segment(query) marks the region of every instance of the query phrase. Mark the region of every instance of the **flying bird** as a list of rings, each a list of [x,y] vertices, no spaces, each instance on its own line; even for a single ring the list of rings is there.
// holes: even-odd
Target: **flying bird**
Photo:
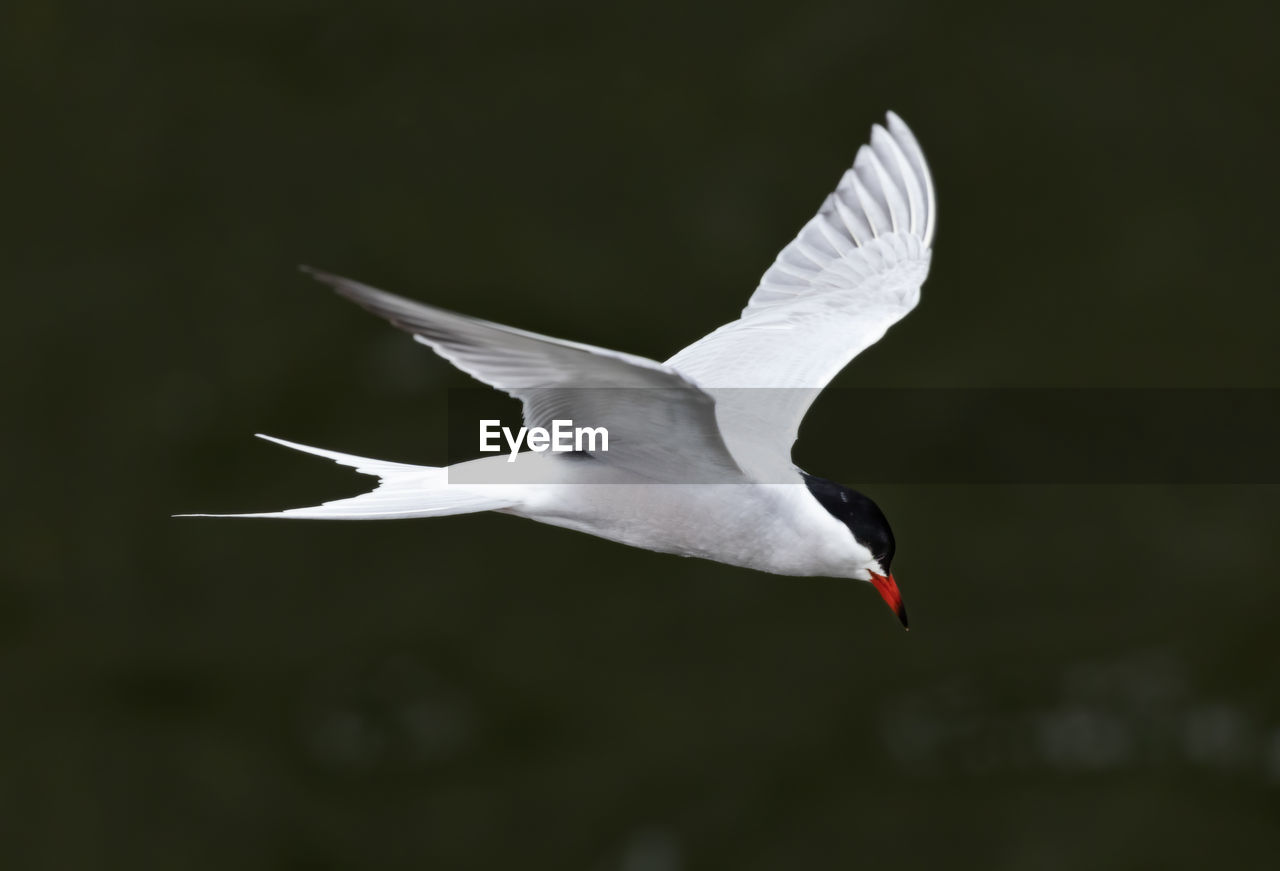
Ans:
[[[306,269],[345,298],[383,317],[469,375],[522,401],[525,427],[552,431],[565,420],[605,430],[608,436],[561,451],[527,449],[439,468],[364,458],[261,436],[279,444],[333,460],[380,480],[371,492],[311,507],[242,515],[187,515],[359,520],[428,517],[488,511],[504,512],[654,551],[693,556],[782,575],[840,577],[870,582],[906,628],[907,614],[891,568],[896,544],[888,520],[870,497],[801,470],[789,458],[802,419],[817,394],[854,358],[915,307],[928,271],[936,219],[934,187],[922,151],[906,124],[890,111],[820,209],[766,271],[741,315],[660,363],[640,356],[545,336],[425,305],[332,274]]]

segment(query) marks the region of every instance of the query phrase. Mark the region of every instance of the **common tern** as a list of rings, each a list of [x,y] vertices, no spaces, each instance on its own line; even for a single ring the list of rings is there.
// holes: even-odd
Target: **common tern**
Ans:
[[[262,436],[279,444],[333,460],[380,480],[371,492],[311,507],[241,515],[187,515],[359,520],[428,517],[496,510],[650,550],[702,558],[782,575],[850,578],[870,582],[905,627],[908,617],[891,566],[896,546],[887,518],[868,496],[803,471],[789,457],[802,419],[817,393],[852,359],[916,306],[929,266],[936,219],[935,191],[922,151],[906,123],[890,111],[820,209],[766,271],[742,314],[661,363],[647,358],[528,332],[419,303],[334,275],[306,269],[345,298],[387,319],[469,375],[522,401],[525,426],[552,431],[569,420],[607,431],[610,440],[563,451],[529,450],[440,468],[363,458]]]

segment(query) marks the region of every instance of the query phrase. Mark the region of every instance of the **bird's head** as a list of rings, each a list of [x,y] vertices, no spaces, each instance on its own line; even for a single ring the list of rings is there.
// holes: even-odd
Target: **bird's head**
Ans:
[[[895,541],[887,519],[875,502],[861,493],[833,482],[805,474],[804,480],[815,499],[834,517],[846,525],[857,543],[872,555],[871,564],[860,566],[854,573],[854,577],[871,583],[900,621],[904,628],[908,628],[908,618],[903,600],[891,570],[891,565],[895,551]]]

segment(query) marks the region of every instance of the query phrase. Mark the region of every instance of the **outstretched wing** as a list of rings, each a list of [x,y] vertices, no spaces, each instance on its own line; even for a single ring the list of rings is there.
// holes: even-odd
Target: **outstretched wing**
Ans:
[[[821,208],[767,270],[739,320],[728,323],[674,355],[667,363],[715,396],[721,434],[741,467],[758,478],[789,466],[789,455],[802,419],[818,393],[855,356],[915,307],[928,270],[936,218],[933,184],[921,150],[913,134],[898,116],[889,112],[886,127],[874,124],[869,145],[861,146],[853,165]]]
[[[341,277],[306,268],[306,272],[334,288],[336,292],[409,333],[467,374],[522,401],[525,425],[551,430],[554,419],[572,420],[576,426],[605,427],[609,434],[608,450],[591,452],[595,459],[654,481],[693,481],[741,480],[741,474],[718,431],[713,399],[676,370],[646,358],[549,337],[485,321],[415,302]]]

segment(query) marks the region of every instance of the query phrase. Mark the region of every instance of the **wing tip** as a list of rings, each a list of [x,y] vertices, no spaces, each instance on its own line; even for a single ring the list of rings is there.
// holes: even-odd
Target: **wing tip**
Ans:
[[[300,272],[325,285],[339,295],[358,304],[374,313],[386,317],[390,317],[374,303],[379,300],[398,299],[392,295],[349,278],[304,264],[299,264],[298,268]]]
[[[936,205],[931,175],[922,151],[910,129],[896,112],[887,111],[884,124],[872,123],[869,139],[858,147],[853,163],[836,188],[836,198],[853,212],[859,223],[865,223],[876,236],[892,233],[904,233],[918,239],[926,251],[931,247],[935,223]],[[857,241],[858,234],[846,216],[845,223]]]
[[[904,152],[912,166],[913,172],[924,189],[925,199],[925,223],[919,235],[926,248],[931,248],[936,225],[937,204],[932,175],[919,142],[910,127],[897,112],[888,109],[885,116],[885,131]],[[873,123],[873,138],[875,129],[881,126]]]
[[[327,271],[305,264],[299,264],[297,268],[304,275],[337,291],[343,279],[341,277]]]
[[[326,283],[331,283],[339,277],[325,270],[320,269],[307,264],[298,264],[297,268],[301,273],[319,281]]]

